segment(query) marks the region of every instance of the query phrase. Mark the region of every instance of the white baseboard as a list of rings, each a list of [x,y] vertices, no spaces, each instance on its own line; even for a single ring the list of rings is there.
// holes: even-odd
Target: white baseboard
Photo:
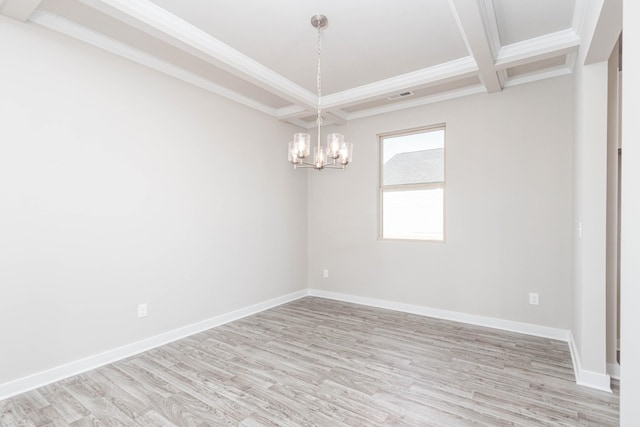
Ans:
[[[309,292],[305,289],[268,300],[202,321],[166,332],[137,342],[132,343],[98,354],[22,378],[0,385],[0,400],[8,398],[49,384],[123,359],[206,330],[236,320],[243,318],[306,296]]]
[[[619,363],[607,363],[607,372],[609,376],[613,379],[618,380],[620,380],[620,367]]]
[[[577,384],[599,390],[611,393],[610,378],[609,374],[603,374],[587,370],[581,367],[581,362],[579,353],[572,333],[570,331],[568,341],[574,368],[575,375]]]
[[[571,355],[577,384],[602,391],[611,392],[609,375],[594,372],[582,369],[579,354],[571,331],[567,330],[524,323],[439,309],[378,299],[320,290],[310,289],[308,295],[324,298],[399,311],[470,324],[546,338],[560,340],[568,343]]]
[[[8,398],[90,370],[115,362],[223,324],[249,316],[303,297],[307,295],[387,309],[492,328],[563,341],[568,343],[573,363],[577,384],[604,391],[611,392],[609,375],[615,378],[614,374],[601,374],[582,369],[578,352],[571,331],[560,329],[433,308],[334,292],[311,289],[304,289],[227,313],[155,336],[41,372],[0,385],[0,400]],[[619,378],[619,365],[617,365],[617,372]]]
[[[334,292],[320,290],[310,289],[308,295],[330,299],[393,310],[430,317],[454,321],[535,336],[568,342],[570,331],[562,329],[548,327],[476,315],[409,304]]]

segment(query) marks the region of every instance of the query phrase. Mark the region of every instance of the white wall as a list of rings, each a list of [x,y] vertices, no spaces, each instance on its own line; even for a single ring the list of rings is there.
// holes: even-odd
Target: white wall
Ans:
[[[0,384],[18,378],[281,295],[306,288],[306,176],[289,169],[283,154],[294,128],[272,118],[45,29],[0,17],[0,221]],[[149,317],[136,319],[136,305],[148,302]]]
[[[607,154],[607,142],[609,131],[614,132],[608,122],[609,111],[608,106],[609,60],[620,34],[622,23],[622,5],[620,0],[592,0],[585,3],[585,18],[582,26],[581,43],[574,68],[575,94],[575,134],[574,153],[575,163],[574,186],[574,224],[576,228],[574,235],[574,307],[573,332],[576,343],[579,372],[578,383],[586,383],[604,389],[609,389],[609,378],[607,374]],[[580,227],[582,231],[582,237],[578,231]]]
[[[609,82],[615,83],[615,76],[609,79],[609,60],[620,34],[622,15],[622,3],[618,0],[596,0],[585,3],[585,15],[580,36],[582,41],[574,69],[575,92],[575,131],[574,154],[575,160],[574,189],[574,224],[576,228],[573,238],[574,244],[574,306],[573,333],[577,348],[578,383],[587,383],[603,389],[609,389],[609,378],[607,374],[607,149],[607,139],[615,140],[615,110],[608,108],[609,99],[616,101],[609,92]]]
[[[618,243],[619,239],[618,232],[618,218],[619,214],[618,185],[619,172],[618,168],[619,126],[619,114],[618,77],[619,47],[617,43],[608,62],[608,83],[607,94],[608,98],[607,153],[606,228],[606,325],[606,358],[607,364],[617,365],[618,311]]]
[[[602,61],[594,64],[584,65],[576,64],[574,73],[575,77],[576,96],[575,109],[576,120],[575,155],[574,223],[577,229],[574,235],[574,305],[576,309],[573,321],[573,331],[582,367],[586,371],[603,376],[602,383],[608,383],[606,376],[606,249],[607,137],[607,107],[608,61]],[[582,236],[577,231],[581,226]]]
[[[570,76],[505,89],[502,93],[473,96],[355,121],[337,129],[354,143],[354,163],[344,172],[325,171],[311,174],[309,180],[309,287],[313,288],[566,329],[571,327],[572,240],[572,184],[573,84]],[[429,125],[446,122],[446,243],[387,241],[378,240],[378,134]],[[540,306],[528,305],[528,292],[540,293]],[[329,279],[322,279],[323,268],[329,269]]]
[[[632,427],[640,424],[640,406],[637,401],[640,394],[640,310],[638,306],[640,299],[640,265],[638,258],[640,251],[640,194],[638,187],[640,180],[640,125],[638,118],[640,110],[640,29],[638,25],[640,18],[640,3],[635,0],[624,0],[623,62],[622,127],[622,208],[621,225],[622,229],[621,246],[621,423],[621,427]]]

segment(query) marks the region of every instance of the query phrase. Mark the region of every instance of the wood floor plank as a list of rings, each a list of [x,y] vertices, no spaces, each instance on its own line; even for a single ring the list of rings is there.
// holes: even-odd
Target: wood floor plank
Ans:
[[[70,424],[90,415],[90,412],[75,398],[63,388],[63,381],[45,386],[37,390],[47,401],[51,405],[53,410],[58,414],[63,422]],[[74,381],[77,377],[73,377]]]
[[[88,420],[92,422],[94,418],[103,424],[110,427],[123,427],[129,425],[136,425],[135,423],[131,423],[129,418],[107,399],[85,382],[81,374],[75,381],[64,384],[64,388],[80,402],[83,406],[91,408]]]
[[[0,425],[9,427],[114,426],[276,426],[469,426],[617,426],[619,414],[619,387],[615,381],[611,394],[576,386],[567,343],[404,313],[308,297],[197,334],[147,352],[0,402]]]

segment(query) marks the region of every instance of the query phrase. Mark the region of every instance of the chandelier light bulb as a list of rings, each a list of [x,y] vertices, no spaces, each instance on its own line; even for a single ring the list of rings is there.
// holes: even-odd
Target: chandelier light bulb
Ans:
[[[295,152],[298,159],[304,159],[309,155],[310,151],[310,135],[307,133],[294,133],[294,139],[293,143],[295,148]]]
[[[327,136],[327,147],[328,157],[332,159],[337,159],[339,156],[339,151],[341,147],[344,143],[344,135],[337,133],[332,133]]]
[[[341,165],[345,166],[351,162],[352,155],[353,149],[353,144],[349,143],[343,143],[339,151],[338,162]]]

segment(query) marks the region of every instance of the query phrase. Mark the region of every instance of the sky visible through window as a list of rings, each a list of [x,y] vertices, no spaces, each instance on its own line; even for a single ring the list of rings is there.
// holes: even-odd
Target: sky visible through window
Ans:
[[[381,183],[383,187],[382,195],[382,237],[393,239],[413,239],[443,241],[444,231],[444,128],[432,130],[426,129],[421,133],[384,137],[382,141],[382,158]]]
[[[444,148],[444,130],[436,130],[438,131],[425,132],[416,134],[385,138],[384,141],[383,163],[387,163],[395,154],[441,148]]]

